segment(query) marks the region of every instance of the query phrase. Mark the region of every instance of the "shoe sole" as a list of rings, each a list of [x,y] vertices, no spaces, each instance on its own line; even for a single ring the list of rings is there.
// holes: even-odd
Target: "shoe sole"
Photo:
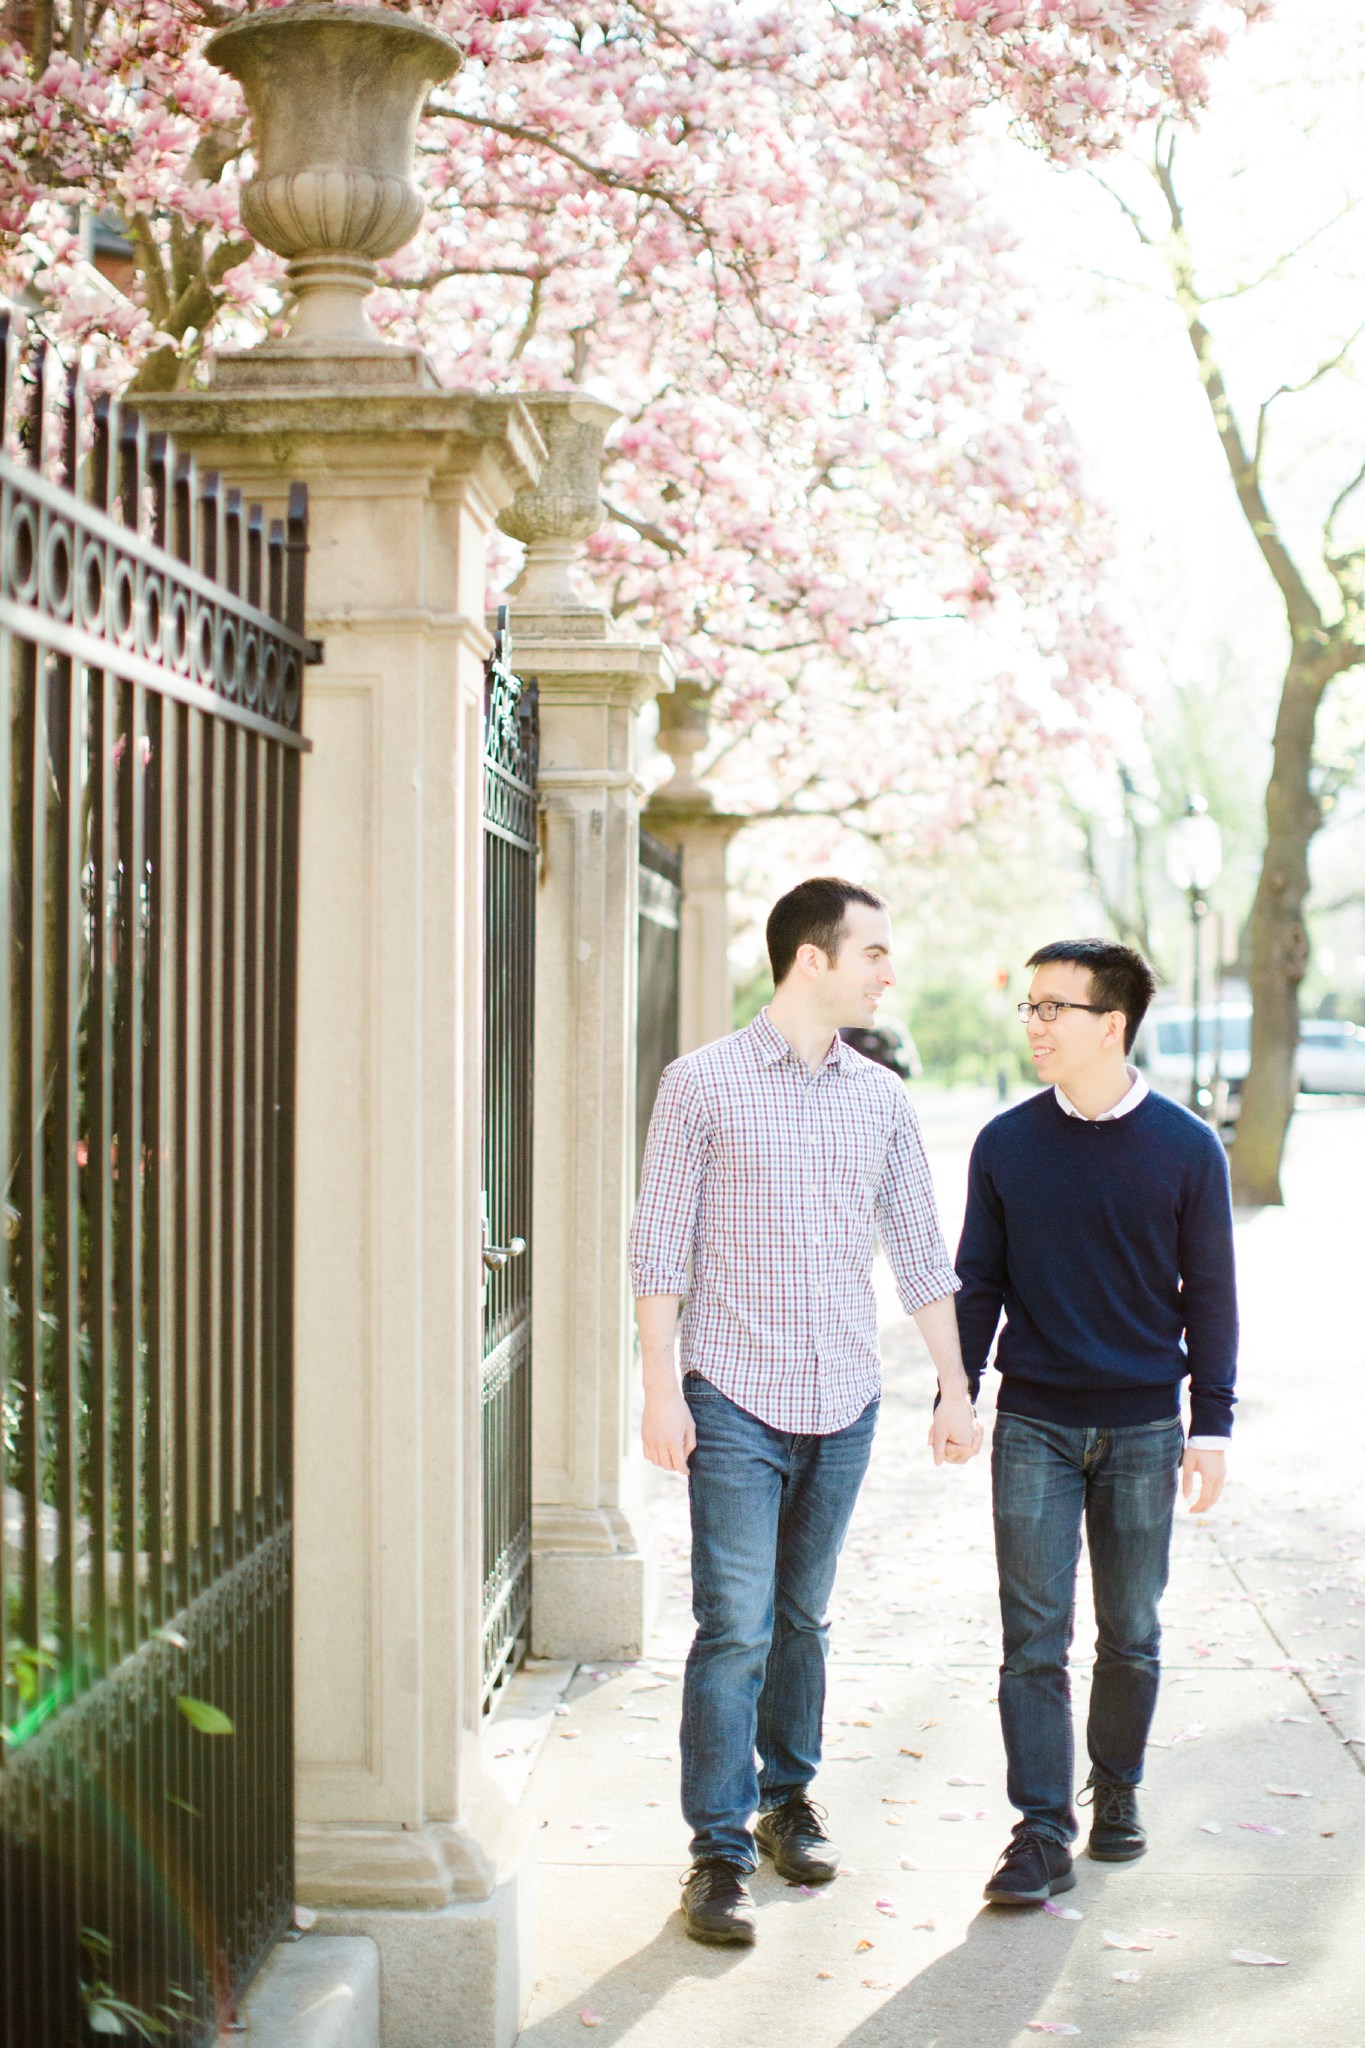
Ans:
[[[1074,1888],[1077,1882],[1074,1869],[1051,1881],[1046,1889],[1028,1893],[995,1891],[988,1886],[983,1893],[984,1900],[989,1903],[1022,1906],[1042,1906],[1053,1895]]]
[[[769,1859],[772,1863],[775,1873],[789,1883],[796,1884],[818,1885],[832,1883],[838,1875],[838,1869],[798,1870],[779,1861],[777,1857],[769,1855]]]
[[[762,1839],[756,1835],[756,1845],[760,1854],[772,1863],[775,1873],[789,1883],[818,1885],[833,1882],[838,1874],[838,1868],[828,1869],[800,1870],[780,1860],[780,1852],[766,1845]]]
[[[1091,1859],[1105,1862],[1122,1863],[1138,1860],[1147,1853],[1147,1843],[1134,1849],[1118,1851],[1101,1849],[1088,1845],[1087,1852]]]
[[[688,1937],[705,1945],[720,1946],[754,1946],[757,1941],[757,1930],[727,1931],[710,1931],[695,1926],[684,1918],[684,1930]]]

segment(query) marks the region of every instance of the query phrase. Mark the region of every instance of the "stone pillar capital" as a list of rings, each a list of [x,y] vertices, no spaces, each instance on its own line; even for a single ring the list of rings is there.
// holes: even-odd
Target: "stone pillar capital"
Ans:
[[[673,665],[668,651],[660,641],[617,632],[602,612],[585,612],[570,618],[562,614],[526,614],[515,608],[512,614],[514,663],[536,676],[541,692],[542,712],[548,705],[619,707],[633,714],[653,699],[667,694],[673,687]]]
[[[736,834],[752,821],[746,814],[721,812],[715,808],[709,792],[699,787],[695,795],[673,795],[667,786],[650,799],[642,819],[647,830],[664,843],[682,847],[710,842],[725,848]]]

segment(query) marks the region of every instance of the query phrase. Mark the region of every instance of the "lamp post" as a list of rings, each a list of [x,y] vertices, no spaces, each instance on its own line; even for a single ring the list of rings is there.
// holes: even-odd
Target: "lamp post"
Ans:
[[[1169,832],[1166,850],[1167,874],[1173,885],[1187,895],[1190,909],[1192,948],[1191,987],[1191,1060],[1190,1107],[1196,1114],[1205,1114],[1199,1080],[1200,1038],[1200,954],[1201,924],[1208,908],[1206,897],[1222,870],[1221,834],[1201,794],[1190,793],[1185,812]]]

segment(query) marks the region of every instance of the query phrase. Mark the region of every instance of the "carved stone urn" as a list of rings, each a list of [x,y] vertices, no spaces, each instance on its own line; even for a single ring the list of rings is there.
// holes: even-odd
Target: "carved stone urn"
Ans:
[[[696,756],[705,750],[709,739],[709,689],[697,678],[682,678],[669,696],[659,698],[658,748],[674,763],[674,774],[656,793],[656,799],[679,800],[708,809],[713,808],[714,798],[696,776]]]
[[[594,609],[575,590],[570,572],[581,542],[598,529],[604,514],[598,490],[605,433],[620,415],[619,409],[578,389],[518,394],[533,416],[547,448],[547,458],[537,484],[519,489],[512,503],[497,516],[500,529],[525,544],[527,552],[522,572],[511,588],[520,615]]]
[[[242,193],[242,219],[256,241],[289,259],[288,277],[298,304],[287,340],[249,353],[414,357],[417,352],[384,345],[367,319],[364,303],[376,280],[376,259],[394,253],[411,238],[422,218],[422,199],[412,177],[418,119],[430,89],[458,69],[462,54],[447,37],[388,7],[294,0],[294,4],[247,14],[212,37],[206,51],[212,62],[240,81],[250,108],[257,171]]]

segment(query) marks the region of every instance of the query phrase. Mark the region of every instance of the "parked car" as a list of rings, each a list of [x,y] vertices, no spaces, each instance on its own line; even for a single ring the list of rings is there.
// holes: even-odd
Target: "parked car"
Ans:
[[[1365,1095],[1365,1026],[1339,1019],[1307,1019],[1302,1022],[1296,1060],[1299,1090],[1304,1093]],[[1199,1070],[1201,1087],[1212,1091],[1217,1081],[1234,1116],[1250,1061],[1251,1004],[1243,998],[1200,1010]],[[1183,1102],[1190,1100],[1193,1013],[1188,1007],[1154,1006],[1142,1025],[1133,1057],[1155,1088]]]
[[[1299,1088],[1304,1093],[1365,1095],[1365,1027],[1341,1019],[1308,1019],[1301,1022],[1297,1061]]]
[[[1250,1063],[1251,1003],[1241,997],[1199,1009],[1199,1077],[1201,1088],[1210,1091],[1209,1100],[1216,1084],[1231,1102],[1238,1097]],[[1189,1102],[1192,1076],[1194,1012],[1187,1006],[1154,1005],[1143,1022],[1135,1047],[1134,1060],[1157,1090],[1182,1102]]]
[[[906,1028],[891,1019],[869,1028],[853,1027],[841,1028],[839,1036],[858,1052],[893,1071],[905,1082],[922,1074],[922,1061],[913,1040]]]

